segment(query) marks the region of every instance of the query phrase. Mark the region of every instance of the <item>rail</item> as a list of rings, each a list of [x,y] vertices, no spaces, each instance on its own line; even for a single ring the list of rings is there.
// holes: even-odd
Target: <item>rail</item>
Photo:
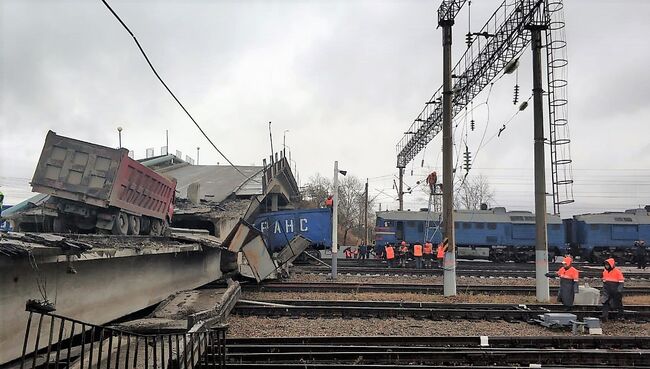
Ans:
[[[40,306],[28,303],[27,309],[29,315],[20,362],[20,369],[91,369],[95,368],[118,369],[182,369],[225,368],[225,348],[227,325],[204,327],[186,332],[155,334],[139,334],[115,328],[97,325],[55,314]]]
[[[439,294],[443,292],[443,284],[417,284],[395,283],[358,283],[340,282],[336,283],[318,282],[272,282],[259,285],[243,285],[241,290],[256,292],[349,292],[357,293],[368,292],[403,293]],[[487,285],[477,284],[475,285],[458,285],[458,293],[517,294],[535,294],[535,285]],[[625,287],[625,295],[650,294],[650,287],[642,286],[633,286],[629,287]],[[551,291],[556,292],[559,288],[551,286]]]

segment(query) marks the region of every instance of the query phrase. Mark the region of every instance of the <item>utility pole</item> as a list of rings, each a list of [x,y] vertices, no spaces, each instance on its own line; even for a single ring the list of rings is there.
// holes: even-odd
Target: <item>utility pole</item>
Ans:
[[[269,134],[270,138],[271,154],[271,163],[273,163],[274,159],[274,152],[273,147],[272,134],[271,125],[271,121],[269,121]]]
[[[122,128],[120,125],[118,128],[117,126],[118,136],[118,143],[120,150],[122,147],[121,136]]]
[[[337,280],[337,272],[338,242],[337,238],[338,222],[338,216],[337,212],[338,206],[338,176],[339,172],[338,167],[338,161],[335,161],[334,166],[333,189],[332,216],[332,244],[331,251],[332,255],[331,266],[331,276],[332,280]]]
[[[283,150],[285,154],[286,157],[286,133],[290,131],[288,130],[284,130],[283,135]],[[290,157],[289,158],[290,160]]]
[[[454,219],[453,218],[453,143],[452,114],[452,66],[451,62],[452,28],[454,22],[453,18],[441,20],[438,24],[442,27],[443,59],[443,98],[442,115],[443,137],[443,213],[444,235],[448,240],[448,248],[445,254],[443,266],[444,270],[443,278],[444,284],[444,296],[456,296],[456,275]]]
[[[199,155],[200,147],[197,146],[197,156],[196,165],[199,165]]]
[[[548,255],[546,223],[546,208],[544,140],[543,113],[543,96],[542,77],[541,54],[542,45],[541,30],[545,29],[545,26],[535,25],[529,27],[532,35],[533,83],[534,132],[534,157],[535,201],[536,243],[535,249],[536,271],[536,297],[538,302],[550,302],[549,285],[549,280],[545,275],[548,271]]]
[[[365,231],[364,236],[364,245],[368,246],[368,180],[367,178],[365,185],[365,198],[364,205],[364,222],[365,226],[364,227]]]
[[[166,130],[166,149],[167,153],[165,154],[169,154],[170,150],[169,149],[169,141],[168,130]],[[198,161],[198,156],[197,159]]]
[[[403,189],[403,182],[404,168],[399,167],[399,176],[398,191],[399,211],[403,211],[403,194],[404,196]]]

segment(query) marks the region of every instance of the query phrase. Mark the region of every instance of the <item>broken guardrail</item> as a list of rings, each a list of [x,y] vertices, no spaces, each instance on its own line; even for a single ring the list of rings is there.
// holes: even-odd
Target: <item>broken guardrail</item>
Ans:
[[[225,368],[225,348],[227,325],[217,325],[197,324],[186,333],[158,334],[139,334],[118,329],[101,326],[58,315],[39,305],[28,302],[27,309],[29,316],[20,363],[20,369],[60,368],[69,369],[113,368],[120,369],[142,368],[147,369],[192,369],[199,366],[203,368]]]

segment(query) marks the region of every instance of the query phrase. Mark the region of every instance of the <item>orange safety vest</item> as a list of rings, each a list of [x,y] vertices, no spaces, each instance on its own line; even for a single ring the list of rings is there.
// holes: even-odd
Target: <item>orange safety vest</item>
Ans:
[[[438,245],[437,250],[437,258],[440,259],[444,258],[444,247],[442,243]]]
[[[404,245],[403,244],[400,248],[400,252],[403,254],[406,254],[408,251],[408,246]]]
[[[433,250],[432,248],[432,244],[430,242],[426,242],[424,246],[424,254],[432,254]]]
[[[623,274],[620,269],[616,268],[614,268],[610,271],[604,270],[603,273],[602,278],[604,282],[624,282],[624,278]]]
[[[579,278],[579,271],[573,267],[570,267],[568,270],[563,267],[559,267],[561,268],[557,271],[558,276],[561,278],[569,279],[573,280],[577,282]]]
[[[423,251],[422,246],[421,244],[416,244],[414,245],[414,249],[413,253],[415,255],[413,256],[420,257],[423,255]]]
[[[386,258],[389,260],[394,259],[394,250],[392,246],[389,246],[385,248],[386,254]]]

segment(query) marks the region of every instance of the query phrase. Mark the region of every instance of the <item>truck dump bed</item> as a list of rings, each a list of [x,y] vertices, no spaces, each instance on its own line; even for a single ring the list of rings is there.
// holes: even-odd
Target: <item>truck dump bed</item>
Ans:
[[[54,131],[49,131],[35,172],[31,183],[33,191],[102,208],[115,207],[135,215],[144,215],[164,220],[175,195],[175,181],[168,179],[128,157],[128,149],[115,149],[57,135]]]

